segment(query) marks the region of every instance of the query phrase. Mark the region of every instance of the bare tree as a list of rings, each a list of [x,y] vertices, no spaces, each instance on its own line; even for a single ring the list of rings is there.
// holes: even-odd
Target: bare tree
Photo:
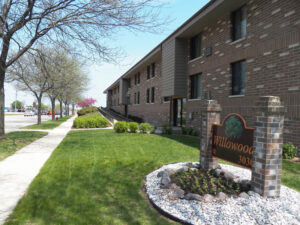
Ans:
[[[78,60],[70,56],[64,51],[55,51],[55,49],[50,49],[52,50],[48,50],[49,66],[45,67],[49,69],[49,77],[48,81],[51,88],[46,92],[49,97],[51,102],[52,110],[53,113],[55,109],[55,102],[58,97],[62,98],[63,95],[65,104],[69,101],[70,97],[66,97],[75,91],[80,94],[83,90],[83,88],[87,83],[87,77],[85,76],[80,68],[80,64]],[[55,120],[55,115],[56,114],[52,113],[52,120]]]
[[[111,48],[108,48],[104,40],[109,40],[108,37],[112,35],[121,28],[125,28],[133,30],[143,30],[148,32],[160,26],[162,23],[158,22],[158,12],[161,5],[155,5],[156,0],[54,0],[3,0],[0,4],[0,40],[1,44],[0,57],[0,137],[4,137],[4,82],[7,69],[21,57],[26,52],[39,41],[48,42],[64,43],[66,42],[71,43],[73,47],[79,49],[84,46],[88,51],[96,52],[100,58],[105,59],[111,58],[113,53]]]
[[[24,91],[28,91],[32,93],[36,97],[38,104],[38,115],[37,124],[41,124],[41,115],[42,97],[48,90],[52,88],[49,84],[48,79],[49,81],[50,75],[47,70],[47,66],[49,66],[46,61],[47,61],[46,57],[42,51],[36,51],[35,54],[26,54],[19,58],[13,66],[9,72],[12,78],[11,79],[17,82],[17,86],[20,90]]]

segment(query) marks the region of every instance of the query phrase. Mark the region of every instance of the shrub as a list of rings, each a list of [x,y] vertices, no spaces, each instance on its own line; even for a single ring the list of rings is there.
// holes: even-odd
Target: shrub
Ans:
[[[128,126],[127,122],[125,121],[120,121],[116,123],[115,122],[114,128],[115,132],[119,133],[123,133],[127,132]]]
[[[137,123],[135,122],[129,122],[128,124],[128,128],[130,133],[136,133],[139,129],[139,127]]]
[[[163,124],[162,127],[162,133],[165,134],[172,134],[172,128],[167,124]]]
[[[185,135],[187,134],[187,128],[185,127],[181,127],[182,134]]]
[[[82,109],[77,112],[78,116],[82,116],[93,112],[98,112],[98,108],[93,106],[89,107],[86,107]]]
[[[100,116],[96,117],[95,118],[95,123],[97,128],[101,128],[106,127],[109,125],[109,121],[105,118]]]
[[[155,133],[156,127],[157,126],[151,126],[151,128],[150,133],[153,134]]]
[[[80,117],[76,118],[73,122],[73,127],[76,128],[103,128],[108,126],[109,125],[109,121],[105,118],[99,115],[100,116],[94,117]]]
[[[194,130],[192,134],[194,136],[199,136],[199,132],[195,130]]]
[[[187,133],[187,135],[192,135],[193,133],[193,128],[189,127],[187,129],[186,127]]]
[[[148,123],[141,123],[140,126],[140,132],[142,133],[146,133],[150,132],[152,128],[150,124]]]
[[[218,176],[215,172],[211,171],[206,171],[202,169],[197,169],[193,170],[189,169],[186,171],[180,171],[175,173],[170,176],[171,181],[183,189],[187,193],[193,193],[201,195],[209,194],[213,195],[217,195],[219,192],[223,192],[227,194],[238,194],[242,192],[246,192],[250,190],[250,185],[242,185],[231,180],[226,179],[222,176]]]
[[[291,159],[295,157],[296,157],[296,156],[298,149],[296,146],[289,142],[285,144],[283,144],[283,152],[282,152],[284,160],[285,159]]]

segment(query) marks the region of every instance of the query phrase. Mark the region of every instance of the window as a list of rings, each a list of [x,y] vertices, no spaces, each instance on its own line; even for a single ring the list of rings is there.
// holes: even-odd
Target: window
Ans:
[[[140,72],[138,72],[137,75],[137,83],[140,84]]]
[[[137,92],[137,104],[140,104],[140,92]]]
[[[190,76],[190,99],[201,99],[202,87],[201,74],[196,75]]]
[[[155,87],[152,87],[151,90],[151,103],[154,103],[155,101]]]
[[[242,38],[246,36],[246,7],[244,6],[237,10],[233,12],[232,12],[231,16],[232,30],[232,41],[234,41]]]
[[[201,54],[201,42],[202,36],[203,35],[199,34],[195,36],[190,39],[190,58],[191,60],[200,56]]]
[[[152,63],[151,68],[152,66],[152,77],[156,76],[155,75],[155,63]]]
[[[171,98],[172,97],[164,97],[163,100],[165,102],[169,102]]]
[[[148,87],[146,94],[146,102],[149,103],[150,103],[150,90]]]
[[[136,86],[137,84],[137,74],[135,74],[134,77],[134,82]]]
[[[232,95],[244,95],[245,93],[246,75],[245,77],[246,71],[245,64],[245,60],[237,62],[231,64],[232,76]]]
[[[138,94],[134,93],[134,104],[137,104],[137,95]]]
[[[150,66],[147,66],[147,79],[150,79]]]

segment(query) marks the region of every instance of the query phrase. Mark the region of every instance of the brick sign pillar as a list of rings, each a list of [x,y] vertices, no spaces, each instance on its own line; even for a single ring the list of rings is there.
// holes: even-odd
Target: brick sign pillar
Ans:
[[[212,150],[212,125],[213,123],[218,124],[220,124],[220,118],[221,108],[220,104],[218,104],[216,100],[206,100],[201,109],[201,136],[200,157],[200,164],[203,169],[207,170],[215,168],[219,165],[218,164],[217,158],[213,157],[211,152]]]
[[[254,191],[265,197],[280,197],[280,190],[282,167],[282,148],[283,136],[284,108],[281,104],[279,97],[271,96],[265,96],[260,98],[256,106],[257,108],[256,124],[254,134],[254,148],[252,174],[251,185]]]

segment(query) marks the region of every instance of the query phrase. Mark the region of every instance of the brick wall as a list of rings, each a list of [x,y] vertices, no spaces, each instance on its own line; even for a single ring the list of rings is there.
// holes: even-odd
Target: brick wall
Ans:
[[[247,10],[247,34],[245,39],[234,42],[231,42],[231,38],[230,31],[231,27],[230,18],[230,11],[223,19],[217,19],[213,25],[204,28],[202,32],[203,38],[203,52],[206,47],[212,47],[212,55],[207,57],[202,56],[188,63],[188,75],[192,75],[202,73],[203,92],[210,91],[213,99],[216,99],[222,105],[222,119],[228,113],[233,112],[237,112],[242,114],[246,118],[248,125],[253,126],[255,117],[254,116],[255,108],[254,103],[258,101],[259,96],[268,95],[280,96],[286,108],[285,116],[286,120],[284,126],[284,142],[290,141],[300,146],[300,60],[300,13],[298,1],[258,1],[249,1],[246,6]],[[246,94],[242,97],[231,97],[231,63],[235,62],[240,60],[246,60]],[[187,121],[187,125],[198,129],[200,126],[200,108],[204,100],[189,100],[187,104],[187,113],[193,113],[193,118]],[[187,79],[187,85],[189,85],[189,79]],[[187,96],[189,96],[189,87]]]
[[[169,120],[170,106],[170,102],[163,102],[163,99],[161,97],[161,61],[162,60],[158,59],[144,64],[139,68],[134,71],[137,71],[126,78],[130,78],[131,82],[128,92],[130,95],[130,103],[128,106],[128,115],[135,116],[141,118],[145,121],[157,126],[161,126],[163,124],[167,124]],[[152,87],[155,87],[155,99],[154,103],[146,103],[146,92],[149,87],[150,91]],[[150,79],[147,79],[147,66],[153,64],[151,63],[155,63],[155,75],[156,76],[152,77],[152,69],[150,75]],[[112,109],[123,114],[125,113],[124,106],[120,105],[116,106],[113,106]],[[134,104],[134,93],[137,93],[140,92],[140,104]],[[140,72],[140,83],[135,85],[135,77],[134,77],[137,72]],[[119,96],[117,95],[111,98],[115,99]],[[151,99],[151,91],[150,92],[150,101]]]
[[[300,6],[298,0],[281,1],[277,0],[251,0],[246,3],[247,13],[247,34],[245,38],[234,42],[231,41],[231,31],[230,12],[225,13],[214,21],[210,21],[210,25],[200,30],[203,38],[202,42],[203,52],[206,47],[212,47],[212,55],[207,57],[202,55],[198,58],[188,62],[187,69],[186,85],[188,86],[186,96],[188,101],[186,106],[187,116],[187,125],[199,131],[201,120],[201,108],[204,100],[188,100],[190,91],[189,76],[202,73],[202,93],[209,91],[212,98],[218,101],[222,108],[221,118],[233,111],[241,114],[245,117],[248,126],[254,126],[256,106],[259,96],[270,95],[279,96],[285,108],[284,136],[284,142],[292,142],[300,147],[300,26]],[[162,88],[160,75],[161,67],[161,59],[156,59],[156,77],[146,80],[146,67],[152,63],[148,61],[138,68],[141,74],[141,81],[140,85],[134,85],[134,72],[131,76],[131,88],[129,92],[131,96],[131,103],[128,107],[128,114],[140,117],[156,126],[167,123],[172,119],[170,113],[170,102],[164,104],[161,97]],[[240,60],[246,60],[246,96],[231,96],[231,63]],[[154,104],[146,104],[146,89],[156,87]],[[140,105],[134,105],[134,93],[140,91]],[[112,106],[114,110],[124,113],[124,106]],[[112,101],[118,98],[118,94],[112,96]]]

